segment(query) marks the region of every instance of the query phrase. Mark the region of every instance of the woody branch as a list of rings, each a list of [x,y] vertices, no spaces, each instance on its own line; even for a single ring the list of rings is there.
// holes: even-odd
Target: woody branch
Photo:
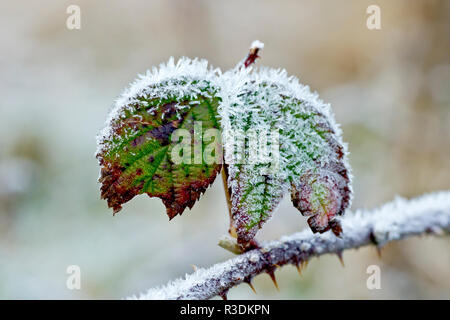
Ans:
[[[141,299],[208,299],[218,295],[225,297],[229,289],[243,282],[250,284],[253,277],[262,273],[268,273],[274,279],[274,269],[290,263],[300,268],[312,258],[327,254],[336,254],[340,257],[345,249],[354,249],[368,245],[374,245],[379,249],[387,243],[412,236],[425,234],[442,235],[450,233],[450,191],[441,191],[409,200],[399,198],[376,209],[368,211],[362,210],[347,214],[342,220],[343,234],[339,238],[329,232],[322,234],[312,234],[309,229],[289,236],[284,236],[279,240],[261,244],[260,248],[249,251],[237,257],[221,263],[216,264],[208,268],[201,268],[182,279],[178,279],[160,288],[153,288],[142,294],[130,298]]]

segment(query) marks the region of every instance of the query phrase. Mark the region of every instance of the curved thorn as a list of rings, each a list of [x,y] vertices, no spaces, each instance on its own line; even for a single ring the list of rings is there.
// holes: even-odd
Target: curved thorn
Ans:
[[[309,262],[308,260],[304,260],[301,265],[302,270],[303,272],[304,268],[305,270]]]
[[[295,265],[299,275],[302,276],[302,274],[301,263],[297,263],[299,262],[295,263]]]
[[[341,251],[339,251],[336,253],[343,268],[344,267],[345,267],[344,261],[343,258],[343,252]]]
[[[274,272],[274,269],[276,268],[266,271],[269,275],[277,290],[279,291],[279,289],[276,279]]]
[[[254,293],[257,294],[257,293],[254,287],[251,282],[251,279],[249,278],[247,278],[243,281],[248,284]]]

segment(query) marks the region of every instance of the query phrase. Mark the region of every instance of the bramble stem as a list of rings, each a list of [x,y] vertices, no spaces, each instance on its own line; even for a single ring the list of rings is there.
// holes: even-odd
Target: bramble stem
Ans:
[[[435,235],[442,235],[450,233],[450,191],[441,191],[409,200],[399,198],[374,210],[366,211],[362,210],[355,213],[350,212],[341,220],[344,231],[341,238],[335,237],[332,233],[314,234],[308,229],[292,235],[283,237],[279,240],[264,243],[257,249],[251,250],[237,257],[221,263],[216,264],[206,269],[200,268],[192,274],[186,275],[186,279],[178,279],[163,287],[150,289],[147,293],[132,297],[139,299],[208,299],[218,295],[223,295],[231,288],[243,282],[249,283],[254,276],[263,273],[273,274],[275,269],[287,264],[303,266],[313,257],[317,257],[326,254],[336,254],[339,258],[345,249],[354,249],[368,245],[374,245],[378,249],[387,243],[416,235],[430,234]]]

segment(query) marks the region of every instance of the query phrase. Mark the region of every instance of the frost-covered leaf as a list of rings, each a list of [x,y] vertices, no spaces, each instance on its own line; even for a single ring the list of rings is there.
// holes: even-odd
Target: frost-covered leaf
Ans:
[[[330,127],[324,136],[331,149],[329,157],[333,160],[331,160],[319,165],[315,170],[311,170],[302,174],[298,180],[292,183],[291,198],[294,205],[304,216],[308,216],[308,223],[312,231],[322,233],[330,229],[338,236],[342,230],[338,221],[335,217],[343,214],[346,208],[350,205],[351,197],[351,190],[349,172],[346,166],[342,145],[339,144],[331,128]]]
[[[351,176],[346,157],[346,146],[342,143],[340,129],[335,123],[330,107],[284,71],[265,69],[253,71],[245,69],[255,61],[263,44],[256,40],[250,49],[250,54],[231,71],[222,76],[219,70],[208,70],[206,61],[182,59],[175,65],[173,59],[141,77],[128,88],[117,101],[104,130],[100,135],[97,156],[101,166],[101,195],[116,212],[121,209],[122,204],[143,193],[162,198],[170,218],[182,213],[186,207],[190,208],[214,180],[222,166],[217,162],[206,162],[203,152],[211,141],[204,138],[208,129],[221,129],[225,152],[227,183],[231,196],[232,236],[236,231],[239,244],[246,249],[265,221],[269,219],[284,195],[289,192],[295,207],[304,215],[309,216],[308,221],[313,232],[324,232],[330,229],[337,235],[342,230],[335,217],[344,213],[351,200]],[[174,133],[183,128],[189,137],[189,148],[176,149],[180,137]],[[173,162],[174,152],[183,158],[183,162]],[[201,121],[201,128],[195,125]]]
[[[201,138],[206,130],[213,128],[218,129],[217,108],[219,100],[217,96],[216,71],[208,69],[207,62],[181,58],[176,65],[173,59],[136,80],[117,100],[107,122],[106,127],[98,137],[99,148],[97,154],[101,167],[100,179],[101,185],[101,196],[115,212],[119,211],[123,204],[139,194],[147,193],[151,197],[158,197],[162,199],[170,219],[183,212],[186,207],[192,208],[195,202],[214,180],[221,167],[220,163],[206,163],[202,153],[209,141]],[[172,153],[180,138],[172,136],[177,129],[186,129],[189,135],[189,148],[193,140],[192,155],[177,150],[177,154],[186,158],[182,163],[172,160]],[[195,144],[201,144],[202,148],[198,149]],[[195,135],[199,135],[200,139],[195,140]],[[195,156],[200,149],[200,157]]]
[[[341,131],[335,122],[329,105],[324,103],[305,86],[301,85],[296,78],[288,77],[285,71],[264,69],[257,70],[234,70],[225,74],[222,78],[223,93],[219,112],[221,119],[226,162],[229,174],[228,183],[231,193],[233,222],[237,232],[239,243],[246,244],[253,238],[264,222],[268,220],[285,193],[291,191],[294,205],[305,215],[311,216],[308,221],[314,232],[323,232],[331,228],[338,234],[339,226],[335,216],[343,213],[350,203],[351,192],[349,167],[346,158],[346,147],[341,140]],[[251,143],[251,136],[257,136],[258,143]],[[261,155],[255,160],[251,155]],[[243,150],[236,145],[244,146]]]

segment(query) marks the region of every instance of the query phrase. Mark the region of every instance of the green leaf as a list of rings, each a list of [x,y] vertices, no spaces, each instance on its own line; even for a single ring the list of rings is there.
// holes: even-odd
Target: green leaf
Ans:
[[[101,184],[101,197],[106,200],[115,213],[122,209],[122,205],[137,195],[146,193],[151,197],[161,197],[170,219],[183,212],[186,207],[191,208],[214,180],[221,169],[221,164],[206,162],[202,154],[210,141],[201,138],[208,129],[219,129],[217,110],[219,99],[216,95],[217,89],[205,63],[185,59],[176,65],[172,61],[138,80],[120,97],[104,131],[99,138],[99,149],[97,154],[101,167],[100,180]],[[188,149],[179,148],[179,142],[187,143]]]
[[[302,214],[310,216],[308,221],[313,232],[323,232],[331,228],[339,235],[340,228],[335,216],[342,214],[349,205],[351,192],[349,167],[346,158],[345,146],[342,142],[340,129],[335,123],[329,105],[325,104],[294,78],[286,76],[285,71],[262,69],[251,73],[247,70],[230,72],[224,76],[223,85],[228,96],[223,97],[224,105],[218,109],[222,120],[224,146],[229,175],[228,181],[231,194],[233,223],[237,233],[238,242],[244,245],[248,244],[271,215],[285,194],[291,191],[292,201]],[[265,148],[270,151],[269,158],[252,160],[251,152],[257,153]],[[240,141],[244,148],[236,148],[236,141]],[[253,136],[260,140],[256,144],[251,142]]]

